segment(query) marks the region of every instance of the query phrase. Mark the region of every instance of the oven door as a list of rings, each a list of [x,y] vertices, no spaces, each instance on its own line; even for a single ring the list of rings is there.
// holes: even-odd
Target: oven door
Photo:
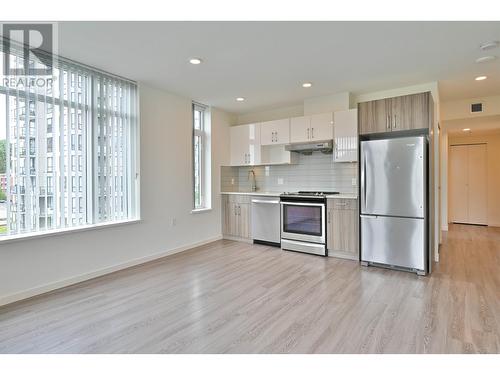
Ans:
[[[325,244],[325,203],[293,202],[281,201],[281,238],[286,239]]]

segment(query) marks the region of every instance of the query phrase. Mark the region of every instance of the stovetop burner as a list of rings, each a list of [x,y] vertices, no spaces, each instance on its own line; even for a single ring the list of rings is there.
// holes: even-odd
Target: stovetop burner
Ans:
[[[324,192],[316,191],[299,191],[297,192],[286,192],[281,195],[284,196],[298,196],[317,197],[323,197],[327,195],[332,195],[339,194],[339,192],[328,192],[322,191]]]

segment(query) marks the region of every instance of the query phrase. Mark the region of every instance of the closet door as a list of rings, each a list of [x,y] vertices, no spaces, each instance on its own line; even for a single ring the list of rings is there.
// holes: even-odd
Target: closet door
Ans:
[[[450,146],[449,163],[449,191],[450,195],[449,199],[450,207],[450,216],[451,222],[460,223],[468,223],[468,171],[468,145],[456,145]]]
[[[487,223],[487,145],[485,144],[468,145],[468,201],[469,205],[468,210],[469,215],[468,219],[468,223],[486,225]]]

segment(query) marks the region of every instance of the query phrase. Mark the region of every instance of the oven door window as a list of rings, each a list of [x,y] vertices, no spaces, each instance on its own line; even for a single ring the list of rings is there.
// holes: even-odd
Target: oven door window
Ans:
[[[283,207],[283,228],[284,232],[308,235],[317,236],[323,236],[322,219],[322,207],[320,206],[294,205],[290,204],[285,204]]]

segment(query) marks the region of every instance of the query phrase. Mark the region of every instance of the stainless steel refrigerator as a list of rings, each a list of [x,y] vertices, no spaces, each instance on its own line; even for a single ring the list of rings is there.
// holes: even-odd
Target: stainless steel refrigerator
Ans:
[[[360,216],[361,260],[363,265],[383,265],[412,271],[421,275],[428,273],[428,264],[427,163],[427,154],[428,144],[426,135],[399,138],[363,140],[360,146]]]

